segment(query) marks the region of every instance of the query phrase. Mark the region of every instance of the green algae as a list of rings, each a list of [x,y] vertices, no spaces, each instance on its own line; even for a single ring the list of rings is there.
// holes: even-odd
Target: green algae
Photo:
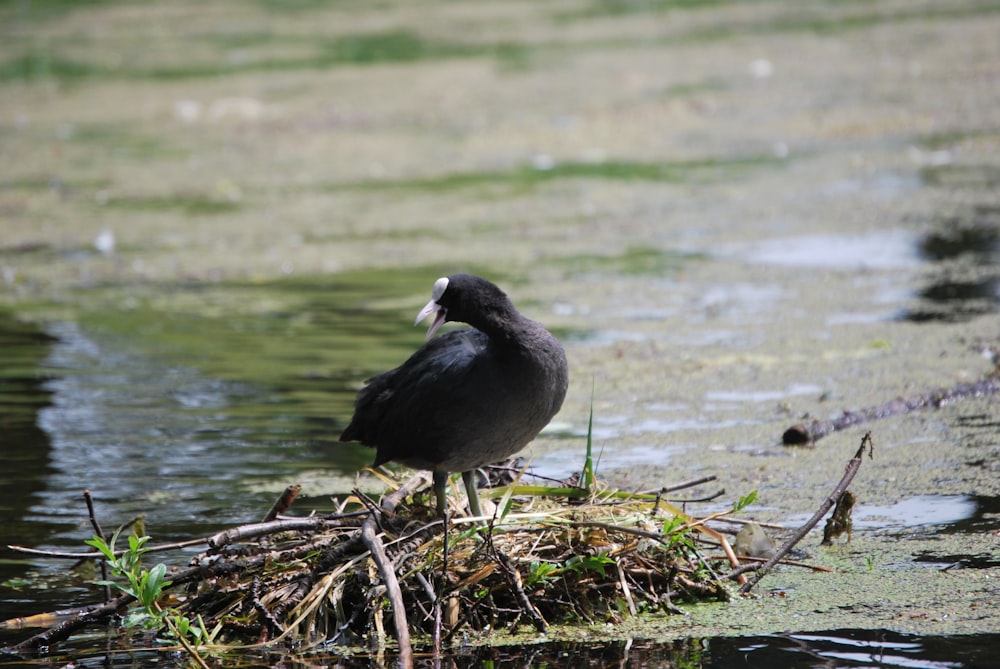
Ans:
[[[510,189],[517,192],[522,192],[552,181],[582,179],[633,182],[685,183],[726,179],[754,169],[785,166],[787,162],[769,155],[706,158],[686,161],[641,162],[612,160],[589,162],[570,161],[558,162],[543,167],[519,166],[507,170],[457,173],[413,179],[377,179],[333,184],[329,188],[336,190],[416,191],[433,193],[467,189]]]

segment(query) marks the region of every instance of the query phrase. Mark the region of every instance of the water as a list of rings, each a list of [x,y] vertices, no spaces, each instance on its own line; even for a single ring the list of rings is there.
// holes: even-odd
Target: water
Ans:
[[[996,11],[986,3],[897,3],[891,12],[879,3],[489,3],[473,9],[454,3],[380,3],[369,12],[332,3],[181,3],[167,11],[136,3],[5,3],[0,135],[5,160],[0,181],[0,280],[6,302],[27,312],[43,300],[59,314],[38,330],[0,311],[0,542],[79,551],[92,531],[80,492],[90,489],[105,530],[142,514],[155,542],[186,539],[260,517],[286,483],[305,484],[294,512],[330,508],[329,495],[346,492],[371,452],[335,443],[361,379],[401,362],[423,339],[408,323],[442,266],[479,264],[495,278],[530,278],[566,329],[597,388],[595,430],[603,467],[677,478],[718,471],[710,455],[735,452],[746,469],[723,476],[731,497],[747,492],[752,480],[791,513],[806,512],[844,465],[829,453],[857,435],[831,438],[814,451],[786,450],[773,440],[804,410],[817,414],[948,383],[986,368],[969,361],[969,348],[994,349],[1000,298],[996,150]],[[451,650],[454,666],[995,666],[999,637],[980,621],[995,602],[996,461],[997,405],[970,399],[970,411],[928,412],[874,425],[878,447],[856,482],[881,501],[857,506],[855,544],[829,549],[844,571],[789,592],[802,603],[828,582],[857,584],[841,601],[853,616],[845,624],[831,606],[763,629],[798,629],[794,634],[728,638],[673,620],[680,641],[596,640],[624,629],[580,630],[580,642]],[[99,591],[61,562],[4,551],[0,560],[0,619],[99,600]],[[578,468],[590,378],[573,388],[572,409],[533,466],[558,478]],[[103,634],[72,639],[61,666],[168,664],[173,659],[149,652],[106,653]],[[890,616],[866,589],[909,580],[915,589]],[[975,637],[934,634],[962,614],[981,616]],[[900,453],[917,449],[940,452],[923,472]],[[379,660],[331,656],[316,663],[370,667]],[[673,472],[667,466],[693,453],[705,457]],[[949,584],[941,600],[922,595],[943,580]],[[913,618],[928,635],[898,634]],[[802,474],[827,462],[821,484]],[[288,658],[247,657],[263,666]],[[28,633],[7,630],[0,643]]]
[[[424,299],[413,277],[428,271],[392,273],[364,281],[347,276],[336,285],[289,283],[255,286],[188,287],[170,292],[166,309],[153,295],[131,290],[124,307],[76,322],[55,321],[38,330],[7,312],[0,314],[1,399],[5,432],[1,443],[6,466],[0,476],[6,522],[3,543],[47,549],[83,550],[82,541],[92,533],[81,491],[92,492],[97,518],[107,531],[140,515],[157,542],[179,541],[259,518],[287,483],[307,482],[296,509],[330,509],[328,495],[348,492],[354,473],[371,461],[368,449],[336,443],[361,379],[397,363],[421,343],[422,332],[407,325],[410,311]],[[708,640],[702,645],[641,642],[567,646],[556,644],[509,651],[485,649],[455,655],[458,666],[504,665],[527,652],[531,662],[558,663],[571,656],[595,667],[613,657],[651,666],[672,662],[695,651],[705,666],[721,666],[737,655],[798,667],[808,657],[837,658],[847,666],[865,666],[876,655],[912,666],[977,666],[975,652],[967,663],[943,664],[927,651],[934,642],[909,642],[891,649],[870,639],[863,644],[826,634]],[[601,414],[595,421],[595,439],[606,444],[626,433],[656,440],[602,453],[602,466],[628,468],[665,462],[682,450],[696,447],[681,440],[665,446],[658,436],[755,424],[743,407],[776,403],[821,393],[821,386],[795,381],[784,388],[716,389],[691,402],[645,404],[652,415],[641,420],[629,414]],[[4,595],[0,615],[4,619],[93,602],[100,596],[96,588],[58,562],[9,554],[0,564]],[[925,495],[907,499],[892,507],[858,506],[854,527],[883,532],[916,525],[956,526],[969,521],[977,502],[970,497]],[[565,448],[551,449],[532,463],[536,472],[561,478],[572,471],[579,430],[567,424],[547,438],[570,438]],[[882,246],[885,263],[912,262],[916,242],[907,236],[894,234],[864,242]],[[994,564],[980,555],[943,555],[927,550],[914,560],[937,569],[953,564],[982,569]],[[855,256],[857,237],[838,245],[824,241],[821,247],[848,249],[842,260]],[[614,337],[600,332],[579,338],[583,345]],[[775,259],[759,251],[750,260],[769,263]],[[250,301],[265,305],[246,312],[237,306]],[[20,638],[24,633],[5,632],[3,638]],[[199,310],[185,308],[198,299]],[[832,253],[826,263],[841,262]],[[106,299],[119,299],[113,288]]]
[[[370,356],[352,355],[348,367],[333,368],[326,357],[304,359],[298,345],[283,349],[286,362],[267,365],[272,377],[253,367],[242,381],[230,371],[246,364],[230,351],[255,341],[246,334],[248,323],[228,318],[224,328],[208,320],[192,331],[190,322],[152,324],[141,310],[135,318],[157,333],[156,346],[130,344],[115,327],[56,322],[42,330],[23,324],[7,312],[0,319],[4,375],[0,387],[5,424],[3,455],[9,465],[2,473],[6,543],[42,548],[83,550],[82,541],[92,534],[81,492],[91,490],[98,519],[108,530],[141,514],[157,543],[186,539],[259,518],[285,484],[315,476],[331,478],[334,492],[347,492],[349,477],[370,460],[370,451],[335,443],[360,380],[421,339],[391,305],[353,312],[333,297],[308,318],[315,327],[303,328],[296,335],[321,350],[340,346],[320,334],[333,319],[358,339],[383,342]],[[557,666],[569,663],[604,667],[609,660],[657,667],[694,657],[704,666],[729,666],[736,658],[786,667],[809,666],[817,657],[851,666],[979,667],[989,646],[981,636],[969,641],[908,637],[877,631],[694,640],[665,644],[649,641],[561,644],[454,652],[455,666]],[[9,554],[0,566],[4,594],[0,615],[4,619],[93,602],[100,596],[96,588],[58,562]],[[856,528],[891,529],[902,523],[966,523],[977,504],[967,497],[928,497],[909,499],[892,508],[858,507]],[[704,401],[727,406],[769,402],[819,391],[815,386],[793,385],[779,390],[709,392]],[[607,454],[616,466],[642,465],[670,457],[676,448],[650,447]],[[674,426],[630,422],[626,416],[606,416],[598,422],[609,439],[618,431],[673,432]],[[328,510],[330,502],[308,485],[296,508]],[[260,338],[284,340],[288,333],[271,321],[257,326]],[[536,463],[537,468],[554,473],[567,462],[558,452]],[[203,357],[198,366],[180,364],[192,351],[191,339],[203,342]],[[939,569],[949,557],[929,553],[916,559]],[[89,655],[87,636],[68,644]],[[25,632],[5,631],[0,640],[21,639]],[[682,405],[655,405],[658,410],[679,411]],[[115,667],[121,660],[113,655],[100,661]]]
[[[351,488],[344,481],[370,462],[371,452],[358,445],[343,445],[335,440],[341,426],[329,407],[340,407],[340,419],[353,400],[358,371],[344,370],[342,378],[309,376],[278,367],[282,374],[269,385],[207,376],[195,367],[176,363],[167,352],[159,359],[115,336],[94,336],[76,324],[57,322],[40,331],[0,313],[1,363],[6,375],[0,379],[0,396],[5,428],[0,447],[5,466],[0,474],[5,522],[2,543],[45,549],[84,550],[82,541],[93,534],[82,492],[91,491],[97,519],[107,532],[141,515],[158,543],[207,535],[222,527],[260,519],[284,486],[305,476],[335,480],[329,487],[342,494]],[[0,619],[93,601],[94,588],[65,575],[65,563],[9,555],[0,565],[0,584],[28,581],[0,601]],[[300,502],[304,508],[329,509],[328,489],[317,485],[307,489]],[[317,385],[323,389],[323,402],[305,401]],[[40,587],[57,579],[65,590]],[[364,319],[355,319],[354,328],[365,332]]]
[[[996,665],[1000,634],[986,634],[970,637],[926,636],[901,634],[883,630],[839,629],[813,633],[805,632],[757,636],[691,638],[668,642],[639,638],[614,641],[565,641],[513,646],[458,648],[448,652],[447,665],[456,669],[576,667],[592,668],[617,667],[699,667],[703,669],[728,669],[739,666],[809,669],[819,666],[859,669],[893,667],[912,669],[993,669]],[[75,666],[121,669],[138,666],[162,666],[162,657],[150,651],[117,652],[83,649],[73,657]],[[318,650],[307,658],[313,662],[346,669],[392,666],[394,658],[327,654]],[[280,652],[246,658],[252,665],[269,666],[286,659]],[[417,652],[416,667],[436,667],[442,664],[428,652]]]

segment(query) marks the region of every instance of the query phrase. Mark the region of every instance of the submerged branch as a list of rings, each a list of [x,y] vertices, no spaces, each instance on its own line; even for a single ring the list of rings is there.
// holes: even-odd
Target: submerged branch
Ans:
[[[14,651],[37,650],[68,639],[72,634],[83,629],[89,625],[106,620],[135,600],[132,596],[123,594],[101,605],[80,609],[74,616],[47,630],[22,641],[10,649]]]
[[[782,441],[785,446],[811,445],[827,435],[859,424],[928,408],[939,408],[951,402],[962,399],[1000,393],[1000,376],[994,374],[975,382],[963,383],[906,398],[899,398],[883,404],[852,411],[844,410],[840,416],[829,420],[815,420],[808,424],[797,424],[787,429],[782,436]]]

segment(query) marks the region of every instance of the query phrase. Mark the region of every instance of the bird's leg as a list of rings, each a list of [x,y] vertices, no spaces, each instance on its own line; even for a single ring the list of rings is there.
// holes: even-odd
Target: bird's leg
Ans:
[[[478,472],[474,469],[462,472],[463,481],[466,489],[470,510],[474,517],[479,517],[483,515],[479,504],[476,477]]]
[[[432,475],[433,487],[436,498],[437,506],[437,512],[440,517],[445,517],[447,505],[446,500],[446,487],[448,479],[448,472],[436,467],[432,471]]]
[[[432,471],[432,476],[433,486],[437,501],[437,510],[438,514],[443,520],[444,531],[442,553],[442,583],[446,582],[448,569],[449,549],[448,533],[449,525],[449,520],[447,512],[446,491],[446,487],[448,479],[448,472],[436,466]]]

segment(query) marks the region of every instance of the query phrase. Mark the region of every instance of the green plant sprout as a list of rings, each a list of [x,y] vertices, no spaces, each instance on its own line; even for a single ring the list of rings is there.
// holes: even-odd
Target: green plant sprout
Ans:
[[[96,581],[98,585],[110,586],[134,598],[142,609],[131,614],[124,620],[127,627],[142,626],[147,629],[166,627],[168,634],[176,639],[196,660],[200,666],[206,666],[195,646],[214,644],[222,628],[221,623],[209,631],[200,615],[194,621],[171,609],[160,607],[159,600],[172,581],[166,579],[166,564],[159,563],[149,569],[142,568],[142,556],[150,550],[144,547],[151,537],[132,535],[128,537],[129,548],[118,553],[116,547],[121,531],[121,527],[112,536],[110,542],[97,535],[84,542],[96,549],[104,556],[114,575],[125,579],[125,583],[118,581]]]
[[[131,626],[141,623],[147,628],[160,627],[166,614],[158,605],[157,601],[161,596],[164,588],[170,585],[171,581],[165,579],[166,565],[161,563],[148,570],[141,567],[142,556],[149,550],[144,547],[150,537],[130,535],[128,539],[129,547],[119,555],[116,554],[116,545],[121,531],[119,528],[108,542],[96,535],[85,543],[95,548],[104,555],[114,575],[127,579],[125,583],[114,581],[97,581],[97,584],[113,587],[137,600],[143,609],[141,614],[127,623]]]

